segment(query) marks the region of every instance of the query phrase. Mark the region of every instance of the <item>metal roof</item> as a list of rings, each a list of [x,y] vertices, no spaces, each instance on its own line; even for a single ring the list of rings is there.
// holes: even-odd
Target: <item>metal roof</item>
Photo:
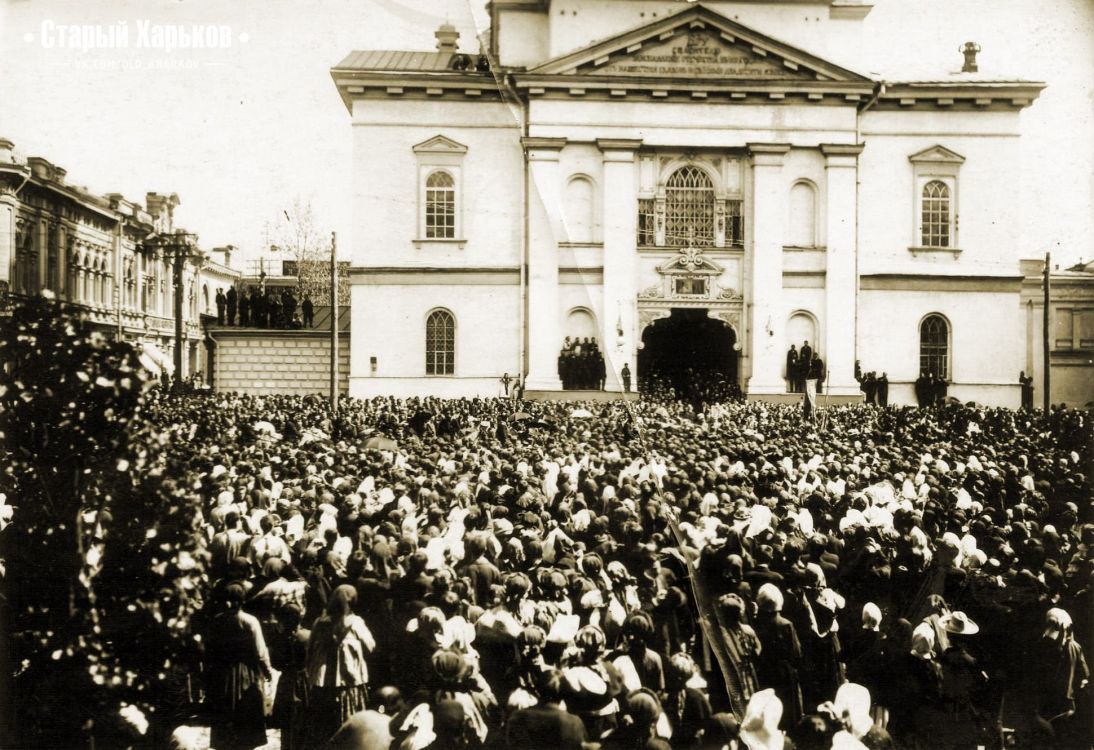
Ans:
[[[451,70],[451,62],[457,53],[448,52],[373,50],[355,50],[333,67],[337,70],[438,72]]]

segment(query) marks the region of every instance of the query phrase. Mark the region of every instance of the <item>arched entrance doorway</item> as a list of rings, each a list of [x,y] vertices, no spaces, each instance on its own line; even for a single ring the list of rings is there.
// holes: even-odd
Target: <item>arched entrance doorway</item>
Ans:
[[[738,357],[735,349],[736,335],[732,327],[721,320],[708,317],[707,309],[673,308],[669,317],[656,320],[644,329],[637,360],[639,386],[647,389],[657,385],[671,385],[678,397],[689,400],[701,399],[712,389],[736,388],[738,372]]]

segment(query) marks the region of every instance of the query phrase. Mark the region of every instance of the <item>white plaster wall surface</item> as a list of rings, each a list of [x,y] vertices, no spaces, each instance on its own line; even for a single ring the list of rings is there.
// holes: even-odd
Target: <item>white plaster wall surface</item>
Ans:
[[[662,146],[668,148],[744,148],[749,142],[779,142],[814,147],[821,143],[854,143],[856,109],[852,106],[831,106],[739,104],[584,100],[572,98],[564,100],[532,100],[529,109],[529,131],[532,136],[568,138],[572,140],[592,142],[599,138],[641,139],[644,146]]]
[[[354,196],[355,214],[353,264],[357,266],[515,266],[519,265],[522,224],[522,152],[518,133],[508,109],[502,105],[453,103],[384,101],[355,107],[354,144]],[[465,244],[424,241],[420,228],[421,196],[419,164],[428,164],[431,156],[415,154],[413,146],[440,135],[468,147],[457,168],[458,209],[462,226],[456,239],[466,240]]]
[[[432,381],[451,379],[491,379],[519,372],[520,333],[519,289],[518,285],[393,285],[379,286],[358,284],[353,286],[352,323],[354,334],[352,373],[355,379],[420,378],[423,388],[430,390]],[[455,371],[453,376],[426,376],[425,338],[428,313],[437,308],[448,309],[455,317]],[[370,359],[377,356],[377,371],[372,374]]]
[[[1001,332],[1024,330],[1024,323],[1018,303],[1018,293],[964,292],[877,291],[860,291],[859,308],[859,358],[864,371],[887,372],[890,381],[914,381],[919,375],[920,323],[928,314],[939,313],[950,323],[950,382],[974,387],[1009,386],[1017,383],[1017,378],[1025,363],[1025,337],[1016,335],[1005,335]]]

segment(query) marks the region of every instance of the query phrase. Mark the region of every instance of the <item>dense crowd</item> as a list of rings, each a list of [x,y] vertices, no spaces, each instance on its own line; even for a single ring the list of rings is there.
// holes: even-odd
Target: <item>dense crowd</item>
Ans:
[[[213,395],[155,396],[150,409],[174,455],[178,492],[201,496],[212,584],[197,628],[204,648],[198,669],[216,750],[261,747],[267,726],[280,728],[282,748],[735,748],[1001,748],[1006,733],[1017,747],[1089,748],[1091,719],[1087,663],[1094,615],[1089,416],[1084,412],[1033,413],[955,405],[924,409],[848,406],[828,408],[823,431],[802,422],[800,407],[774,405],[643,401],[602,405],[524,402],[508,399],[343,401],[336,420],[320,398]]]

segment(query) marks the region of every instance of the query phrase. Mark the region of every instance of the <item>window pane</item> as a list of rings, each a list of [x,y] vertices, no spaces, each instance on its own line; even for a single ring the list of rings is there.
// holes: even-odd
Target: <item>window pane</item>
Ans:
[[[637,243],[640,246],[650,246],[655,244],[656,221],[655,212],[655,201],[652,199],[639,199],[638,204]]]
[[[425,237],[432,239],[455,239],[455,191],[453,177],[446,172],[438,171],[430,175],[427,179],[427,187],[425,199]]]
[[[950,190],[946,184],[936,179],[924,185],[922,196],[921,217],[922,246],[927,247],[950,247]]]
[[[713,246],[715,237],[715,198],[713,185],[706,173],[694,166],[686,166],[675,171],[670,177],[666,185],[665,244],[672,246],[685,246],[691,244],[698,246]]]
[[[931,315],[925,319],[921,325],[920,336],[920,367],[921,373],[930,374],[944,378],[948,377],[948,353],[949,333],[948,324],[941,316]]]
[[[426,373],[430,375],[450,375],[454,373],[454,320],[451,314],[443,310],[439,310],[432,313],[427,320],[426,337]]]

